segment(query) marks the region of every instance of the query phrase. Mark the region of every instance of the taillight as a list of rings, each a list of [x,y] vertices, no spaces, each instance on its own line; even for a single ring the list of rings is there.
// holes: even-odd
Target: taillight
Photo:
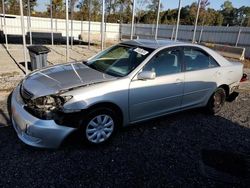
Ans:
[[[244,81],[248,80],[248,78],[247,74],[243,73],[242,77],[240,81],[240,82],[244,82]]]

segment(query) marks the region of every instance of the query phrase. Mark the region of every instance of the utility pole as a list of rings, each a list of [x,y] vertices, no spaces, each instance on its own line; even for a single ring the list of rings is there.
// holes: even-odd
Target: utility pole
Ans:
[[[54,45],[54,41],[53,28],[53,4],[52,0],[50,0],[50,10],[51,24],[51,41],[52,47]]]
[[[237,47],[240,39],[240,37],[242,30],[242,26],[246,17],[246,14],[244,14],[241,22],[240,25],[238,34],[235,46]]]
[[[194,30],[193,35],[192,43],[196,42],[195,41],[196,32],[197,28],[198,21],[200,8],[201,2],[201,0],[198,0],[198,4],[196,17]]]
[[[157,14],[156,27],[155,36],[155,40],[157,40],[158,36],[158,32],[159,22],[160,14],[161,0],[158,0],[158,5]]]
[[[23,5],[22,0],[19,0],[20,9],[21,21],[22,36],[23,40],[23,52],[24,56],[25,68],[25,73],[27,76],[28,72],[28,68],[27,57],[26,45],[25,30],[24,20],[23,11]]]
[[[66,0],[66,60],[68,63],[69,59],[69,30],[68,25],[69,27],[68,18],[69,20],[68,11],[68,0]]]
[[[88,21],[89,19],[88,26],[88,49],[90,49],[90,37],[91,23],[91,0],[88,0],[89,6],[88,4],[89,8],[88,10],[89,10],[88,14],[89,12],[88,17]]]
[[[4,0],[2,0],[2,8],[4,20],[3,23],[4,21],[4,26],[3,24],[4,28],[5,40],[6,44],[6,48],[8,51],[8,40],[7,33],[6,24],[5,9],[5,4]]]
[[[104,48],[104,26],[105,12],[105,0],[102,0],[102,15],[101,30],[101,50],[105,49]]]
[[[31,20],[30,5],[30,0],[28,0],[27,5],[28,15],[27,22],[29,34],[30,40],[30,45],[32,45],[32,37],[31,24]]]
[[[179,0],[178,13],[177,21],[175,35],[175,41],[177,41],[178,36],[179,24],[180,20],[181,6],[182,0]]]
[[[73,42],[74,38],[73,33],[73,18],[74,4],[72,3],[75,3],[71,1],[73,0],[71,0],[70,7],[70,12],[71,26],[71,50],[73,47]]]
[[[134,30],[134,21],[135,13],[135,9],[136,5],[135,7],[136,3],[135,5],[135,0],[133,0],[133,8],[132,15],[131,28],[131,34],[130,39],[133,40]]]

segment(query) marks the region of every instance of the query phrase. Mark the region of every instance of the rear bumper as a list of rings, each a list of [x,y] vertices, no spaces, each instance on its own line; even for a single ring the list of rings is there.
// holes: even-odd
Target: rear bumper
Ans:
[[[63,140],[71,133],[75,130],[75,128],[58,125],[52,120],[42,120],[35,117],[28,112],[24,108],[24,103],[20,95],[20,88],[18,85],[13,92],[11,101],[12,121],[13,126],[15,129],[19,138],[26,144],[31,146],[43,148],[55,148],[59,147]]]

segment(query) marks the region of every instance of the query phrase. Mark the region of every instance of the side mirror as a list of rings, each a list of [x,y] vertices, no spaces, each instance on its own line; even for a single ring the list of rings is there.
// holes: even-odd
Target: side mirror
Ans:
[[[155,79],[156,75],[157,74],[153,71],[144,71],[140,72],[137,76],[137,79],[142,80]]]

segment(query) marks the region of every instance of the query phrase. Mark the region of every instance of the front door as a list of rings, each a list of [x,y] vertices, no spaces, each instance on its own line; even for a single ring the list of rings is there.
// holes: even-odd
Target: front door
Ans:
[[[177,48],[173,48],[171,49],[165,49],[157,53],[144,67],[141,71],[154,71],[156,74],[156,78],[151,80],[152,79],[144,80],[140,80],[136,77],[131,81],[130,85],[129,96],[130,118],[131,122],[132,122],[152,117],[176,110],[180,108],[183,94],[184,80],[184,73],[182,72],[181,55],[181,51]]]

